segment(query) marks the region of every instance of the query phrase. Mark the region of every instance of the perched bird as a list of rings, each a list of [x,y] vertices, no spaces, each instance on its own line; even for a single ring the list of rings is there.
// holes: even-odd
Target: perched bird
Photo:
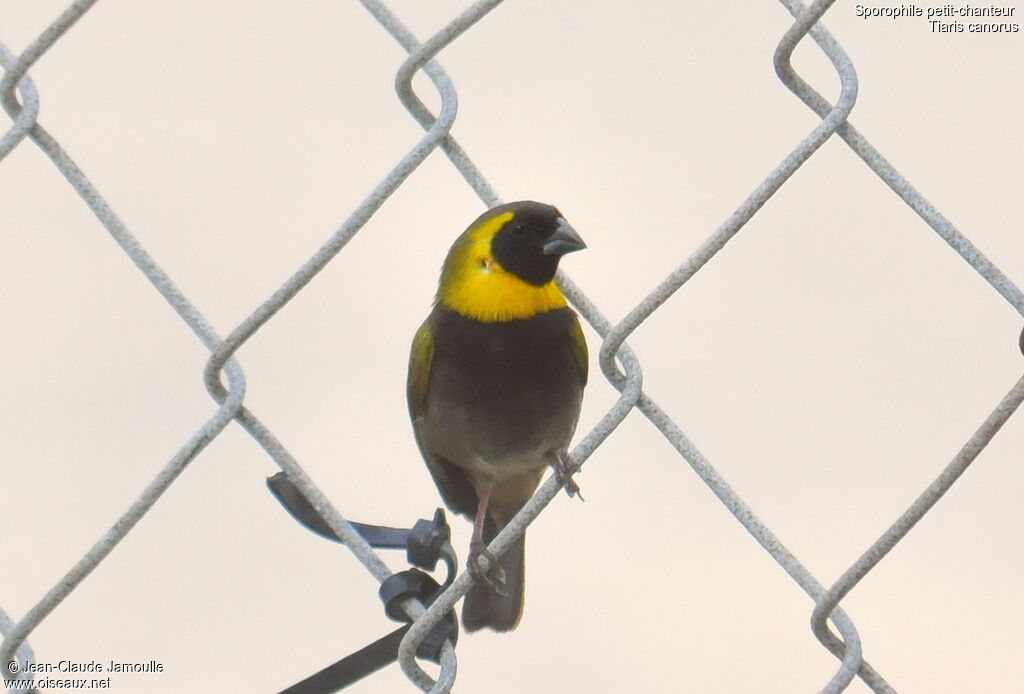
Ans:
[[[454,242],[445,260],[433,309],[416,334],[411,349],[407,386],[408,404],[418,445],[447,507],[475,521],[468,564],[477,579],[463,605],[463,624],[470,632],[486,627],[499,631],[514,630],[521,617],[524,585],[524,537],[519,538],[485,574],[477,562],[487,545],[535,492],[546,467],[552,464],[570,491],[577,490],[571,479],[566,450],[577,424],[588,371],[587,346],[576,314],[553,281],[561,255],[584,248],[584,242],[555,207],[525,200],[499,206],[485,212]]]

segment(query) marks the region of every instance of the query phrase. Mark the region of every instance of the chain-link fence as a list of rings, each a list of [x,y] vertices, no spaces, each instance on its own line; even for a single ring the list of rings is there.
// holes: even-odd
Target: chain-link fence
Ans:
[[[204,370],[205,386],[217,405],[104,535],[26,611],[0,611],[0,662],[47,662],[52,658],[32,647],[32,635],[65,606],[88,575],[104,563],[191,464],[201,462],[203,450],[237,423],[281,468],[377,582],[385,580],[392,571],[345,519],[346,506],[332,502],[291,451],[249,404],[246,375],[234,358],[252,338],[273,325],[279,313],[329,264],[359,250],[339,254],[436,150],[440,150],[487,208],[501,201],[485,176],[452,134],[457,108],[455,84],[435,57],[498,7],[502,0],[475,2],[425,41],[419,41],[387,4],[362,0],[362,5],[408,55],[394,80],[402,103],[423,129],[423,136],[405,152],[330,237],[252,312],[222,337],[200,309],[188,299],[152,251],[136,237],[84,170],[61,144],[59,128],[46,129],[33,72],[44,65],[50,52],[70,41],[76,21],[95,11],[96,0],[73,2],[36,40],[18,53],[0,44],[0,61],[4,70],[0,96],[11,121],[0,142],[0,161],[36,144],[137,267],[211,354]],[[564,272],[559,281],[573,304],[601,337],[600,370],[619,395],[580,438],[571,455],[580,465],[618,433],[625,418],[635,409],[663,436],[736,519],[814,602],[811,624],[814,636],[840,663],[820,690],[839,693],[858,680],[875,692],[894,692],[884,669],[870,666],[871,640],[861,638],[854,620],[842,607],[844,599],[875,568],[960,477],[1024,400],[1024,379],[1006,385],[1004,397],[993,401],[990,413],[979,413],[972,433],[916,499],[835,581],[810,570],[758,516],[644,387],[641,361],[625,342],[712,259],[827,142],[841,140],[861,161],[864,181],[876,176],[989,284],[993,292],[1024,316],[1024,296],[1013,282],[909,183],[848,120],[859,95],[856,69],[838,41],[818,22],[835,0],[810,4],[781,0],[794,19],[775,51],[775,69],[784,84],[820,118],[720,226],[681,263],[650,290],[621,320],[611,321]],[[404,675],[424,691],[449,691],[456,679],[456,649],[450,645],[443,651],[439,674],[428,674],[414,656],[421,639],[464,594],[473,580],[465,572],[428,608],[410,600],[405,608],[418,618],[398,649]],[[827,100],[791,66],[791,56],[800,43],[813,42],[830,63],[840,83],[837,99]],[[532,500],[494,542],[492,549],[499,553],[537,517],[560,491],[557,481],[549,477]],[[31,465],[4,460],[5,489],[32,475]],[[440,97],[436,108],[427,105],[412,84],[422,72]],[[27,338],[16,330],[8,332],[8,340]],[[22,682],[41,675],[21,670]],[[359,327],[372,330],[372,313]],[[118,19],[109,15],[98,19],[116,25]],[[824,186],[819,195],[826,197],[835,192]]]

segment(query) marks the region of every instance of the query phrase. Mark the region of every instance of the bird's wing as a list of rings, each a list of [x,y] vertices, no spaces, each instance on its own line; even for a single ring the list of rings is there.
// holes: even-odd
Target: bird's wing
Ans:
[[[428,317],[416,332],[411,349],[407,385],[407,395],[410,414],[414,422],[425,413],[427,392],[430,378],[430,372],[433,355],[433,341]]]
[[[588,358],[588,348],[579,319],[576,317],[573,323],[574,357],[580,372],[581,380],[581,385],[587,384],[589,363]]]
[[[415,335],[411,349],[407,385],[407,396],[410,414],[417,443],[439,490],[447,505],[453,510],[470,518],[474,517],[478,502],[476,494],[469,482],[464,471],[439,455],[424,443],[421,428],[424,424],[423,418],[426,414],[432,362],[434,354],[431,322],[429,317],[420,327]]]

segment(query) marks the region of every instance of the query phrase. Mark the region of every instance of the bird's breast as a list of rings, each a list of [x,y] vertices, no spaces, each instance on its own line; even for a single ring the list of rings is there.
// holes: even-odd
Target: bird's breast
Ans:
[[[459,466],[477,469],[488,467],[499,477],[547,464],[550,450],[567,446],[575,427],[582,395],[582,378],[574,357],[573,328],[575,317],[570,309],[558,309],[526,319],[497,323],[481,323],[447,311],[438,311],[433,318],[433,353],[426,408],[418,426],[422,438],[435,451]]]

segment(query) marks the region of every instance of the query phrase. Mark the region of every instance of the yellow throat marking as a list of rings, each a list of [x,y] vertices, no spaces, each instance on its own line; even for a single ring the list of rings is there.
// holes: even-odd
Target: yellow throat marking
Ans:
[[[466,317],[485,322],[501,322],[528,318],[540,313],[567,306],[564,296],[553,281],[541,286],[534,285],[505,270],[492,256],[491,241],[499,230],[514,217],[514,213],[506,212],[486,220],[468,230],[456,241],[445,262],[438,297],[439,304]]]

